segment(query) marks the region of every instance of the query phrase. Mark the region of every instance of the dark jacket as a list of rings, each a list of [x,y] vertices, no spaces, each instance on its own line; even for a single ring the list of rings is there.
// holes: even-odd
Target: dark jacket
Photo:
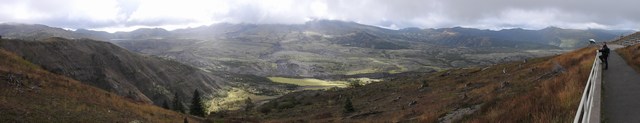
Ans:
[[[603,48],[598,51],[601,52],[603,56],[607,57],[609,55],[610,49],[606,46],[608,45],[605,45],[602,47]]]

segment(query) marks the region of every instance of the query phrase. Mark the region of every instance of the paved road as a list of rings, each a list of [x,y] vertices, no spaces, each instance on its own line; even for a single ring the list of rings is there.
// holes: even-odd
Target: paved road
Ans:
[[[603,111],[604,121],[610,123],[640,123],[640,74],[628,65],[616,52],[612,50],[609,57],[609,69],[603,72],[603,102],[602,106]],[[618,45],[613,45],[609,47],[613,48],[612,49],[621,47]]]

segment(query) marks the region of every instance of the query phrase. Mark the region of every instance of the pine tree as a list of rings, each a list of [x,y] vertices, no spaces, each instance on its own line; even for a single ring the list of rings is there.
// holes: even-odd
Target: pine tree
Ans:
[[[253,108],[255,107],[255,105],[252,101],[252,99],[248,97],[245,101],[245,110],[244,108],[245,112],[247,112]]]
[[[185,113],[184,105],[182,104],[182,100],[181,100],[179,95],[176,91],[175,96],[175,97],[173,101],[173,110],[181,113]]]
[[[429,87],[429,85],[427,81],[428,80],[423,80],[422,83],[421,88]]]
[[[199,91],[196,89],[194,92],[191,106],[190,110],[190,114],[197,116],[199,116],[204,117],[205,113],[203,106],[202,99],[201,99]]]
[[[346,113],[350,113],[355,111],[354,106],[353,108],[351,100],[352,99],[348,98],[347,99],[344,106],[344,112]]]
[[[162,105],[163,108],[171,110],[170,109],[172,108],[170,108],[168,103],[167,100],[165,100]]]

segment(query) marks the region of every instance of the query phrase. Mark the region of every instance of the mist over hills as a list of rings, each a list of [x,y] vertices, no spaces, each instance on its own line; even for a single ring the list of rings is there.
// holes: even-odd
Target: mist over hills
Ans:
[[[102,31],[96,31],[84,29],[78,29],[74,31],[37,24],[31,24],[9,23],[0,24],[0,34],[6,37],[13,38],[21,38],[28,39],[54,37],[73,38],[89,38],[100,40],[143,39],[173,38],[182,39],[191,39],[210,40],[224,36],[232,36],[242,34],[255,34],[268,32],[273,34],[284,33],[295,31],[309,31],[327,35],[335,35],[362,32],[385,38],[402,38],[417,41],[447,42],[447,40],[428,38],[426,37],[447,34],[457,34],[457,36],[464,38],[490,38],[493,40],[499,40],[521,42],[530,42],[551,45],[566,48],[575,48],[587,44],[580,39],[595,39],[599,41],[609,40],[618,36],[632,33],[632,30],[614,30],[592,29],[583,30],[575,29],[565,29],[554,27],[549,27],[539,30],[527,30],[519,28],[497,30],[486,30],[460,27],[446,28],[428,28],[424,29],[416,28],[406,28],[398,30],[393,30],[352,22],[329,20],[314,20],[303,24],[296,25],[274,24],[250,24],[242,23],[238,24],[222,23],[199,27],[178,29],[170,31],[160,28],[142,28],[128,32],[120,32],[110,33]],[[573,44],[560,45],[566,41]],[[580,40],[575,42],[572,40]]]
[[[129,32],[121,32],[111,33],[81,29],[72,31],[40,25],[6,24],[0,25],[0,35],[11,38],[19,38],[30,37],[34,39],[55,36],[69,38],[88,38],[109,41],[129,50],[171,59],[199,68],[212,71],[220,71],[263,76],[283,76],[316,77],[335,75],[348,75],[374,73],[395,73],[413,71],[427,72],[450,68],[493,64],[506,61],[542,56],[559,53],[567,49],[572,49],[586,46],[588,38],[603,41],[613,39],[631,31],[588,29],[590,30],[563,29],[551,27],[540,30],[508,29],[496,31],[457,27],[453,28],[429,29],[408,28],[397,30],[391,30],[378,27],[350,22],[327,20],[314,20],[303,24],[295,25],[273,24],[234,24],[224,23],[169,31],[159,28],[140,29]]]
[[[227,71],[265,76],[284,76],[317,77],[332,75],[379,73],[395,73],[411,71],[427,72],[450,68],[493,64],[505,61],[516,60],[559,53],[563,50],[586,46],[588,39],[605,40],[617,37],[617,35],[597,30],[578,30],[551,28],[540,30],[505,30],[497,31],[462,28],[430,29],[414,29],[392,30],[349,22],[320,20],[311,21],[301,25],[255,24],[220,24],[195,28],[174,30],[172,34],[161,39],[120,39],[111,41],[121,46],[134,51],[170,58],[201,68],[216,71]],[[149,30],[148,34],[159,34]]]

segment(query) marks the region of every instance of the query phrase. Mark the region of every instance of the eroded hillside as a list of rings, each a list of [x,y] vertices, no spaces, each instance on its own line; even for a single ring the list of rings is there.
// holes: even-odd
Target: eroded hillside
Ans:
[[[183,122],[185,118],[192,122],[203,120],[158,107],[150,104],[138,103],[130,99],[103,90],[92,86],[85,85],[78,81],[60,75],[54,74],[42,69],[37,65],[33,64],[17,55],[0,48],[0,122],[155,122],[159,123],[164,122],[168,123]]]
[[[266,79],[237,79],[236,74],[215,74],[205,71],[173,61],[155,57],[142,55],[134,53],[107,42],[96,41],[87,39],[79,39],[50,38],[42,40],[36,41],[12,40],[4,40],[0,41],[0,47],[9,51],[14,52],[21,57],[38,65],[54,73],[70,77],[78,80],[86,84],[91,85],[124,96],[128,97],[140,102],[153,103],[157,105],[174,100],[175,94],[180,97],[184,97],[185,101],[191,97],[192,92],[196,89],[205,93],[207,97],[213,98],[217,95],[225,95],[227,91],[236,88],[244,89],[253,93],[260,94],[273,95],[281,93],[286,89],[286,85],[272,83]],[[253,78],[261,78],[254,75]]]

